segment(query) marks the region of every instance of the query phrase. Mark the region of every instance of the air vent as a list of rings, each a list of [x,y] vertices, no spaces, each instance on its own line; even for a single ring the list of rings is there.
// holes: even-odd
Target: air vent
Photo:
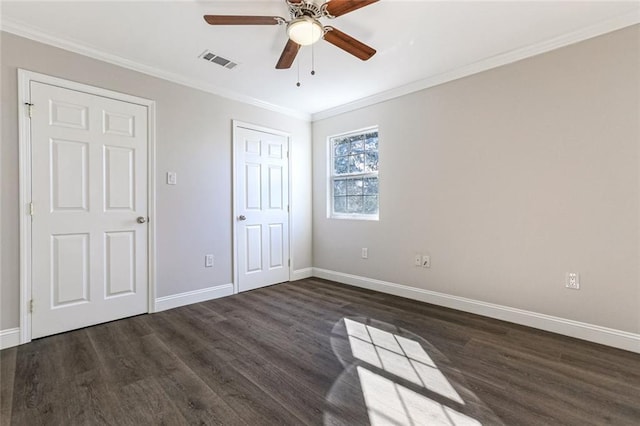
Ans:
[[[199,57],[207,61],[221,66],[228,69],[234,69],[238,64],[230,60],[223,57],[219,56],[208,50],[205,50]]]

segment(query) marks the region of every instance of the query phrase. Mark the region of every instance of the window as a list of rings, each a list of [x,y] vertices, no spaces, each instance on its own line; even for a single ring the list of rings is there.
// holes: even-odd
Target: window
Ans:
[[[330,217],[336,217],[370,219],[378,219],[379,205],[378,164],[379,160],[378,145],[378,128],[370,128],[364,130],[336,136],[329,138],[330,160],[330,196],[331,200]]]

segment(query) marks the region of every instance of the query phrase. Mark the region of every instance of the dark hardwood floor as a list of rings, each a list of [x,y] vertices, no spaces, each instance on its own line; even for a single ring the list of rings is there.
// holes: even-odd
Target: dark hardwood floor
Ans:
[[[435,425],[640,425],[640,355],[448,309],[316,279],[306,279],[150,315],[143,315],[45,338],[0,352],[0,425],[141,425],[154,424],[295,425]]]

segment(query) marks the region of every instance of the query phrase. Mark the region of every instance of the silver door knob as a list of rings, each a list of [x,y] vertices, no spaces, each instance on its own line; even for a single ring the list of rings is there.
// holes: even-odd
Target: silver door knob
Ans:
[[[143,224],[147,222],[147,219],[144,217],[141,216],[136,219],[136,220],[138,223]]]
[[[243,221],[247,220],[246,219],[246,216],[244,215],[240,215],[238,218],[238,220]]]

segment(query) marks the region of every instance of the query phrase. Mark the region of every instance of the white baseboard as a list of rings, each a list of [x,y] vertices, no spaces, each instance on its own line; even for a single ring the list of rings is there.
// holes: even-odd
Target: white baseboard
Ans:
[[[312,277],[313,275],[313,269],[314,268],[310,267],[309,268],[305,268],[296,270],[293,271],[291,275],[290,281],[295,281],[303,279]]]
[[[158,298],[155,301],[155,312],[160,312],[166,310],[175,308],[186,305],[205,301],[222,297],[228,296],[233,294],[233,284],[229,283],[203,289],[186,292]]]
[[[0,350],[20,345],[20,328],[12,328],[10,329],[0,330]]]
[[[178,294],[157,298],[155,301],[155,312],[158,312],[186,305],[201,302],[234,294],[233,293],[233,284],[225,284],[217,286]],[[20,344],[20,328],[11,328],[13,329],[0,330],[0,350],[16,346]]]
[[[640,334],[623,331],[519,309],[446,294],[408,286],[319,268],[313,268],[313,276],[334,281],[341,283],[403,297],[489,317],[564,335],[622,349],[634,352],[640,353]]]

